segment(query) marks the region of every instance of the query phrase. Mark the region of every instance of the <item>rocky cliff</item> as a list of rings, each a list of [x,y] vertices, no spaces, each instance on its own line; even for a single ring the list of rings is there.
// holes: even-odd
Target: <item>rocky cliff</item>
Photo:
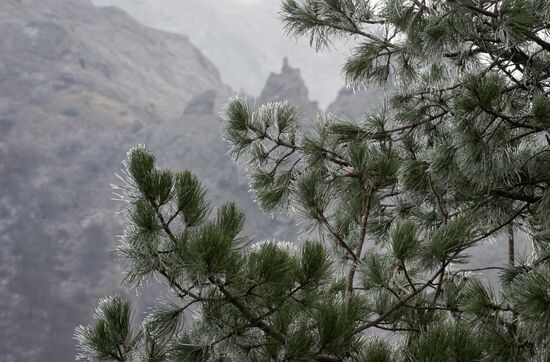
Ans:
[[[292,65],[301,69],[302,76],[308,85],[311,97],[319,101],[323,109],[333,100],[342,84],[340,70],[349,46],[353,47],[354,43],[344,45],[330,51],[318,52],[311,48],[307,37],[289,37],[284,30],[280,15],[281,0],[92,0],[95,4],[116,6],[121,8],[144,24],[156,28],[187,35],[216,65],[222,74],[222,79],[234,88],[255,96],[259,95],[270,72],[279,69],[281,56],[288,53]]]
[[[98,298],[106,294],[127,293],[120,285],[120,273],[111,254],[122,225],[114,213],[122,206],[112,201],[109,183],[114,181],[113,172],[120,169],[127,150],[137,143],[145,143],[157,152],[162,165],[195,170],[213,190],[213,202],[234,199],[251,215],[249,230],[256,238],[289,237],[294,230],[290,222],[275,223],[258,212],[250,197],[246,180],[225,155],[225,146],[219,139],[221,122],[217,114],[220,106],[232,92],[220,80],[218,71],[186,37],[148,29],[115,8],[96,8],[87,0],[1,0],[0,6],[0,161],[0,361],[69,361],[74,359],[73,329],[76,325],[87,321]]]
[[[307,86],[301,76],[300,69],[294,68],[290,66],[287,58],[284,58],[282,68],[280,73],[271,73],[268,78],[264,87],[260,95],[257,100],[258,105],[264,104],[270,102],[274,102],[287,101],[291,104],[299,107],[300,112],[304,117],[304,122],[311,122],[315,120],[316,116],[320,111],[317,102],[310,100]]]

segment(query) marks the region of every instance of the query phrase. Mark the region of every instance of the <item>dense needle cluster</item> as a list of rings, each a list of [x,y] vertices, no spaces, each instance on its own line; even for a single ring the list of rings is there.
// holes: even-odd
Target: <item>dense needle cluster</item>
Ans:
[[[355,120],[320,116],[313,127],[303,127],[299,110],[285,103],[266,104],[256,109],[246,99],[235,98],[225,106],[225,138],[231,145],[231,156],[247,164],[255,197],[264,211],[290,211],[298,220],[308,240],[294,247],[273,241],[251,245],[241,233],[245,216],[232,204],[221,205],[214,214],[199,180],[188,171],[178,173],[156,169],[153,155],[143,147],[131,149],[119,193],[128,204],[126,229],[118,250],[126,266],[125,280],[136,289],[155,275],[170,287],[172,297],[148,316],[140,328],[132,328],[130,305],[118,297],[101,300],[92,325],[76,329],[80,356],[88,360],[155,361],[547,361],[550,357],[550,138],[550,2],[535,0],[380,0],[284,0],[281,15],[289,34],[308,37],[318,50],[349,39],[356,43],[342,70],[351,86],[391,83],[394,92],[382,109]],[[492,248],[509,250],[507,258],[477,269],[499,270],[500,280],[496,286],[470,272],[467,265],[473,246],[493,240]],[[514,249],[517,237],[526,238],[530,246],[524,254]],[[188,309],[193,310],[193,321],[184,318]]]

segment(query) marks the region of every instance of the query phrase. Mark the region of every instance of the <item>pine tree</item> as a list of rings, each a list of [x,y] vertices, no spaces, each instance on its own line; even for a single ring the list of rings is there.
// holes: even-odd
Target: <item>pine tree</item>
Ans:
[[[154,276],[168,283],[173,298],[150,314],[139,328],[133,327],[130,304],[117,296],[100,301],[93,324],[76,330],[80,356],[88,360],[153,361],[550,361],[550,141],[547,131],[550,125],[550,2],[537,0],[377,0],[284,0],[281,13],[288,34],[308,37],[317,50],[352,41],[356,44],[342,69],[350,86],[393,83],[396,90],[381,109],[356,120],[320,116],[315,125],[301,132],[299,110],[285,103],[266,104],[255,110],[246,98],[231,99],[224,110],[226,125],[224,136],[231,146],[231,155],[247,165],[257,202],[266,212],[288,211],[298,219],[307,240],[299,244],[250,241],[241,234],[245,216],[232,204],[220,205],[215,214],[198,179],[188,171],[175,173],[156,168],[154,156],[142,146],[130,150],[119,193],[127,203],[127,226],[118,249],[126,267],[125,281],[136,289]],[[493,249],[508,249],[508,259],[479,269],[500,271],[500,283],[491,286],[466,266],[474,246],[491,241]],[[520,259],[515,248],[515,235],[525,236],[533,246]],[[193,309],[193,320],[183,319],[187,309]]]

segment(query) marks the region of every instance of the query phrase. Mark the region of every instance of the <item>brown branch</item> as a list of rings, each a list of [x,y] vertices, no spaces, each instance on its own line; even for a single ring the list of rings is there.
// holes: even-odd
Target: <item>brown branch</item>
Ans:
[[[264,138],[269,140],[279,146],[285,147],[291,149],[292,151],[301,150],[303,149],[297,145],[289,143],[278,138],[276,139],[270,136],[266,131],[262,131],[256,128],[251,126],[250,129],[257,133],[257,139],[261,139]],[[342,157],[335,152],[328,149],[322,148],[321,150],[326,153],[332,156],[327,158],[333,162],[342,166],[351,166],[351,164],[343,159]]]
[[[359,333],[369,328],[377,325],[384,320],[396,310],[401,307],[405,305],[406,303],[417,295],[422,291],[432,284],[437,277],[442,273],[445,267],[449,262],[446,262],[433,276],[418,289],[410,294],[406,297],[402,299],[391,307],[385,312],[373,321],[368,322],[354,330],[353,334]]]
[[[473,12],[485,15],[493,18],[497,18],[498,16],[499,15],[495,13],[482,8],[479,8],[472,5],[465,5],[466,8],[473,11]]]
[[[355,273],[358,265],[358,261],[362,259],[361,258],[362,251],[366,236],[366,231],[371,207],[372,195],[372,191],[368,191],[367,196],[367,204],[363,213],[360,227],[360,231],[357,249],[356,248],[355,255],[357,261],[351,264],[347,279],[347,293],[350,297],[353,292],[353,284]]]
[[[286,159],[292,155],[296,150],[297,149],[293,149],[278,159],[277,161],[270,172],[268,173],[272,176],[274,175],[278,168],[282,163]]]
[[[485,233],[477,237],[464,246],[468,247],[488,237],[514,221],[516,217],[518,217],[524,211],[529,208],[529,203],[528,203],[522,207],[507,220],[501,224],[497,226]]]
[[[173,220],[177,217],[178,214],[182,211],[183,207],[179,207],[181,208],[178,208],[172,216],[166,221],[166,225],[169,226]]]
[[[496,270],[505,270],[505,268],[504,267],[492,266],[488,266],[490,267],[471,268],[465,269],[461,269],[453,272],[450,274],[455,275],[460,273],[473,272],[479,271]]]
[[[411,328],[393,327],[387,327],[379,325],[377,325],[372,327],[386,331],[399,332],[397,331],[416,332],[421,332],[417,329],[415,328]]]
[[[251,326],[257,327],[270,337],[276,340],[281,344],[285,344],[285,337],[274,328],[263,320],[268,314],[258,317],[254,316],[254,315],[240,298],[229,291],[221,281],[213,277],[208,277],[209,281],[217,287],[231,304],[233,304],[245,318],[249,320]],[[336,362],[341,361],[343,359],[336,357],[319,353],[314,358],[315,361],[324,362]],[[295,289],[290,295],[294,294],[299,289]],[[270,314],[274,312],[271,310]]]
[[[481,110],[495,117],[500,118],[515,127],[522,128],[526,128],[538,131],[545,131],[547,130],[543,127],[524,123],[527,119],[526,117],[522,117],[514,119],[514,118],[495,111],[482,106],[480,106]]]
[[[248,319],[252,326],[256,327],[263,331],[267,335],[281,343],[284,343],[285,339],[283,335],[273,328],[273,327],[262,320],[257,318],[248,308],[242,300],[237,296],[232,294],[225,286],[221,281],[211,276],[207,279],[218,288],[230,303],[234,305],[245,318]]]
[[[431,178],[431,175],[428,175],[428,182],[431,190],[436,198],[436,202],[439,209],[442,215],[444,225],[445,224],[447,224],[448,220],[448,212],[446,209],[441,195],[439,195],[436,191]]]
[[[171,287],[176,289],[180,292],[179,294],[180,298],[187,296],[189,296],[196,300],[205,300],[202,296],[192,292],[188,289],[180,285],[167,271],[163,266],[158,266],[154,269],[165,277],[168,281]],[[171,230],[168,224],[165,220],[160,210],[160,206],[152,199],[148,197],[148,201],[150,202],[154,209],[157,217],[161,223],[163,229],[174,244],[177,244],[177,239]]]
[[[426,5],[417,0],[412,0],[413,4],[417,5],[418,6],[420,11],[428,11],[429,9]]]
[[[416,292],[416,289],[414,284],[408,273],[403,260],[401,260],[401,266],[403,270],[405,276],[410,285],[413,290],[413,292]]]
[[[436,289],[433,296],[432,303],[435,304],[441,292],[444,278],[445,272],[446,263],[444,259],[442,262],[441,273],[439,277],[439,281],[438,281]]]
[[[545,41],[533,34],[527,34],[526,36],[547,51],[550,51],[550,43],[549,43]]]
[[[508,227],[508,263],[510,267],[514,267],[515,265],[515,249],[514,234],[514,230],[512,224],[509,224]]]
[[[178,295],[180,298],[184,298],[185,296],[189,296],[194,299],[198,301],[203,301],[206,299],[205,298],[198,294],[191,292],[189,289],[185,288],[178,283],[162,266],[158,266],[155,270],[165,277],[168,281],[171,287],[179,291]]]
[[[521,193],[512,192],[503,190],[490,190],[489,195],[497,197],[502,197],[514,200],[526,202],[530,204],[535,203],[541,200],[543,198],[540,196],[533,196]]]
[[[332,235],[337,239],[340,244],[340,246],[344,248],[352,259],[357,263],[358,259],[354,252],[345,241],[333,228],[326,217],[321,211],[319,214],[320,220],[324,223],[331,234]]]
[[[148,200],[153,207],[155,211],[157,217],[161,223],[162,228],[174,244],[177,244],[177,239],[171,230],[168,223],[166,222],[158,204],[152,198],[148,198]]]

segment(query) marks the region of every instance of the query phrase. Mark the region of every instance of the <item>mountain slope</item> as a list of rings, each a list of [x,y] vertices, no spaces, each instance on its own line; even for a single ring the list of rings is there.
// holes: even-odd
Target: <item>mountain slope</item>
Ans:
[[[309,46],[309,39],[287,37],[279,15],[281,0],[96,0],[92,1],[99,5],[113,5],[121,8],[143,23],[156,28],[188,35],[193,42],[214,62],[221,71],[222,79],[236,89],[244,91],[255,96],[259,95],[269,74],[280,67],[279,61],[284,55],[289,56],[291,63],[301,69],[302,75],[310,90],[311,98],[317,100],[324,109],[334,98],[338,90],[344,84],[340,74],[341,66],[351,44],[341,46],[321,52],[317,52]]]
[[[180,120],[191,99],[206,92],[213,93],[213,107],[217,109],[231,92],[220,80],[217,69],[184,37],[150,29],[136,22],[119,10],[94,8],[89,0],[2,0],[0,5],[0,164],[0,348],[2,361],[68,361],[74,359],[73,334],[74,326],[87,320],[98,297],[112,292],[126,293],[119,287],[120,275],[111,256],[115,238],[122,231],[114,212],[122,207],[111,201],[109,183],[114,181],[113,171],[119,169],[128,149],[137,143],[147,143],[154,128],[164,124],[184,131],[189,125],[186,120],[170,125],[172,120]],[[188,157],[202,160],[202,165],[208,165],[208,159],[200,158],[201,138],[194,138]],[[204,132],[218,136],[220,123],[214,116],[202,124]],[[241,180],[235,197],[248,200],[246,181]],[[172,144],[165,151],[179,169],[187,167],[170,155],[170,148],[177,148],[179,144]],[[218,141],[218,147],[223,158],[223,144]],[[235,169],[228,159],[224,167]]]

